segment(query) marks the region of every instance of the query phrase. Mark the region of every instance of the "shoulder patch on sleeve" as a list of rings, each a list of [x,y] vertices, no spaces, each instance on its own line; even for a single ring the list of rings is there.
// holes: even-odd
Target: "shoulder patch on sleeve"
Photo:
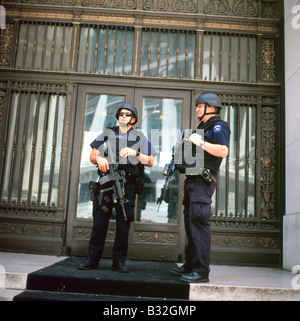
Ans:
[[[216,124],[218,125],[215,125],[213,129],[214,131],[214,133],[218,133],[222,130],[222,126],[220,124]]]

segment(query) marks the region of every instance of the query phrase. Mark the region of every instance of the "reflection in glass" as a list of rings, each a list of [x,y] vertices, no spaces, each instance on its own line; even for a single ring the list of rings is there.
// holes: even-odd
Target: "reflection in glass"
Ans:
[[[115,126],[117,122],[115,115],[117,109],[125,100],[125,96],[90,94],[86,94],[85,111],[85,116],[81,152],[80,169],[80,173],[78,190],[77,217],[82,218],[92,218],[92,203],[90,200],[90,192],[88,187],[89,181],[95,181],[98,179],[97,168],[90,161],[91,148],[90,145],[95,138],[107,127]]]
[[[156,200],[160,195],[161,189],[165,181],[163,174],[164,165],[171,160],[171,151],[172,147],[177,141],[181,131],[182,113],[182,99],[152,98],[143,98],[142,129],[145,133],[153,145],[157,153],[153,167],[145,167],[144,187],[143,194],[138,196],[138,200],[136,214],[136,221],[160,223],[177,223],[178,201],[178,192],[179,175],[177,171],[169,186],[168,194],[169,202],[162,202],[158,213],[157,208]]]

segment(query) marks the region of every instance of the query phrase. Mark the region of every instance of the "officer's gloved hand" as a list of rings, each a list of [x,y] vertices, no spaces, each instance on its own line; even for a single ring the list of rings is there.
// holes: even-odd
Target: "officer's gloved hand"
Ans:
[[[189,141],[198,146],[200,146],[202,144],[203,140],[202,136],[198,134],[194,133],[189,137]]]

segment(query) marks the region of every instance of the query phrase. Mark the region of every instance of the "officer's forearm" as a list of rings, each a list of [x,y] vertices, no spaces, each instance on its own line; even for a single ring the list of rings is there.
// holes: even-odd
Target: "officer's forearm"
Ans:
[[[93,164],[97,165],[97,157],[101,156],[100,155],[100,152],[95,148],[94,147],[90,155],[90,162]]]
[[[153,155],[147,156],[149,155],[141,154],[140,152],[139,156],[137,156],[141,164],[146,165],[144,166],[152,167],[154,162],[154,157]]]
[[[203,149],[210,154],[217,157],[221,157],[223,158],[227,157],[228,153],[228,147],[224,145],[214,144],[208,143],[210,142],[205,142],[202,146]]]
[[[100,152],[96,149],[94,147],[90,156],[90,159],[91,163],[97,165],[99,169],[100,170],[105,172],[106,171],[109,169],[109,163],[107,159],[101,156]]]

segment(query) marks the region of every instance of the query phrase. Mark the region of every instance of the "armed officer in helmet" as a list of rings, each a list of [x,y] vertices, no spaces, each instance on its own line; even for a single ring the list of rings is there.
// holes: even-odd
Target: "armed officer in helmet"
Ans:
[[[120,126],[108,128],[91,143],[92,151],[90,157],[90,162],[98,166],[98,174],[104,179],[109,172],[112,159],[117,165],[119,170],[125,173],[124,188],[126,203],[122,204],[114,204],[112,191],[103,194],[101,198],[100,204],[93,202],[93,226],[89,244],[89,250],[87,258],[77,269],[84,270],[98,269],[103,250],[110,217],[114,206],[116,211],[116,234],[113,249],[113,258],[112,269],[119,272],[127,273],[128,271],[125,261],[128,247],[128,239],[130,224],[134,219],[134,210],[136,193],[140,192],[142,187],[141,180],[144,173],[144,166],[152,167],[156,153],[149,140],[139,131],[133,128],[138,119],[138,114],[136,108],[132,105],[128,103],[124,103],[117,109],[116,116]],[[108,158],[106,146],[107,141],[109,141],[112,155]],[[100,186],[100,192],[105,191]]]
[[[210,93],[205,93],[198,97],[196,101],[196,112],[200,123],[197,129],[202,129],[204,133],[204,137],[194,132],[188,139],[191,143],[204,150],[204,168],[200,170],[199,175],[186,175],[186,179],[184,183],[184,217],[185,229],[188,241],[185,254],[185,262],[182,266],[169,269],[173,275],[181,276],[180,280],[188,283],[195,282],[209,282],[211,236],[209,220],[211,212],[212,197],[216,187],[216,177],[223,158],[228,155],[229,147],[230,128],[226,122],[221,120],[218,114],[222,107],[221,101],[217,95]]]

